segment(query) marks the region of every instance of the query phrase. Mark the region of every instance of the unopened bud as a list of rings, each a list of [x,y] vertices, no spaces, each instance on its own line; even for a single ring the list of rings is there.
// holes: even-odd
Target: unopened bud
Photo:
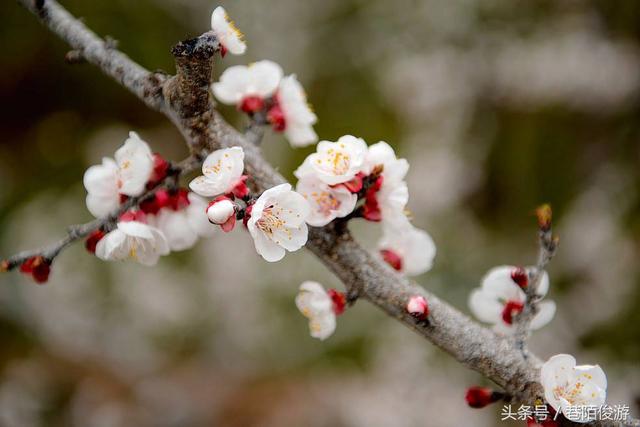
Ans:
[[[536,214],[539,228],[543,231],[547,231],[551,229],[552,215],[552,210],[550,204],[543,204],[536,209]]]
[[[504,394],[500,392],[487,388],[476,386],[468,388],[465,397],[465,399],[468,405],[473,408],[482,408],[503,398]]]
[[[526,270],[522,267],[515,267],[511,272],[511,278],[520,288],[525,289],[528,285],[528,274]]]
[[[406,309],[409,314],[414,317],[420,320],[423,320],[427,318],[429,314],[429,310],[427,301],[423,296],[415,295],[410,298],[407,304]]]
[[[230,217],[235,215],[235,208],[234,203],[230,200],[226,198],[218,201],[213,201],[209,206],[206,211],[209,221],[215,224],[221,225],[227,222]]]

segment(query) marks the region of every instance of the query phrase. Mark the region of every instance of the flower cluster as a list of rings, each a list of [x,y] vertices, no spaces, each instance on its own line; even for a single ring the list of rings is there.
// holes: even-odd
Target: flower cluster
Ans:
[[[495,331],[506,335],[514,333],[517,316],[523,311],[527,298],[524,290],[529,284],[529,270],[512,266],[500,266],[490,270],[482,280],[481,287],[472,292],[469,299],[469,306],[472,312],[479,320],[493,325]],[[538,311],[531,321],[530,328],[534,330],[542,327],[551,321],[555,313],[556,307],[554,301],[543,301],[537,304]],[[543,298],[549,290],[549,278],[545,271],[537,284],[537,298]]]
[[[308,223],[313,226],[323,226],[338,218],[357,216],[373,222],[382,222],[383,236],[379,243],[380,254],[386,262],[401,273],[411,276],[418,275],[427,271],[431,268],[436,249],[434,242],[427,233],[414,227],[410,222],[405,213],[409,195],[405,179],[409,166],[405,159],[398,159],[392,147],[384,141],[368,146],[364,140],[350,135],[344,135],[335,142],[325,141],[318,143],[316,151],[308,156],[302,164],[294,173],[298,180],[296,190],[310,202],[311,212]]]
[[[213,230],[209,225],[205,212],[206,201],[195,194],[179,188],[160,188],[152,194],[144,196],[137,210],[131,210],[120,216],[113,231],[97,230],[90,235],[86,242],[87,250],[103,260],[121,260],[130,259],[145,265],[154,265],[161,255],[165,255],[172,251],[179,251],[191,248],[200,237],[210,236]],[[86,199],[87,207],[94,216],[103,217],[113,214],[130,197],[141,197],[147,190],[154,189],[167,176],[170,166],[159,154],[153,154],[148,144],[134,132],[130,132],[129,137],[121,148],[116,151],[114,159],[104,158],[101,164],[92,166],[84,174],[84,184],[88,194]]]
[[[246,66],[240,65],[227,68],[220,77],[219,81],[212,85],[212,90],[216,98],[222,103],[235,106],[240,110],[267,123],[271,124],[274,131],[283,132],[291,145],[296,147],[309,145],[315,143],[318,138],[312,126],[318,120],[308,104],[304,90],[294,74],[283,78],[283,69],[277,64],[268,60],[262,60]]]
[[[297,251],[307,242],[308,233],[306,221],[309,215],[309,204],[301,195],[291,190],[290,184],[281,184],[265,191],[256,199],[252,197],[246,183],[248,176],[243,174],[244,168],[244,152],[239,146],[215,151],[206,158],[202,167],[203,175],[196,178],[190,183],[190,188],[201,196],[214,198],[205,209],[209,221],[220,226],[225,231],[230,231],[234,228],[237,218],[241,218],[254,240],[256,250],[266,261],[273,262],[281,260],[287,251]]]

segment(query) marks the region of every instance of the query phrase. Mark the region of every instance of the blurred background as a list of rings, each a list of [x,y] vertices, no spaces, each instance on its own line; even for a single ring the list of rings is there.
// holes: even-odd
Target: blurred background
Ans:
[[[551,298],[559,305],[553,323],[533,335],[532,348],[542,359],[564,351],[575,355],[580,363],[600,363],[609,378],[608,403],[628,404],[638,417],[640,397],[640,13],[639,1],[415,0],[273,0],[266,2],[238,0],[221,2],[246,36],[248,54],[219,61],[216,73],[233,64],[270,58],[299,76],[319,117],[318,134],[329,141],[350,132],[372,143],[385,139],[410,161],[409,185],[414,222],[431,233],[439,249],[434,269],[416,280],[468,314],[467,297],[486,271],[497,264],[532,264],[536,255],[535,206],[551,202],[562,247],[550,268]],[[57,259],[48,285],[40,287],[18,273],[0,275],[0,426],[421,426],[500,425],[500,407],[472,411],[464,402],[465,388],[485,381],[369,304],[360,303],[339,318],[336,334],[323,343],[313,339],[293,300],[302,280],[318,280],[328,287],[341,287],[310,253],[299,251],[272,265],[256,256],[249,235],[239,230],[200,242],[195,249],[163,258],[156,267],[98,261],[77,244]],[[188,153],[176,129],[90,65],[67,65],[63,59],[68,47],[13,1],[0,3],[2,45],[0,141],[0,256],[58,239],[66,225],[90,220],[84,204],[83,171],[121,146],[129,130],[135,130],[165,157],[178,161]],[[217,4],[202,0],[68,0],[62,4],[100,34],[118,39],[120,49],[149,69],[174,70],[169,50],[174,43],[209,30],[209,14]],[[312,148],[293,150],[280,136],[268,135],[264,154],[288,177]],[[380,229],[374,224],[353,224],[358,238],[372,248]],[[246,124],[233,108],[224,108],[227,119],[241,127]]]

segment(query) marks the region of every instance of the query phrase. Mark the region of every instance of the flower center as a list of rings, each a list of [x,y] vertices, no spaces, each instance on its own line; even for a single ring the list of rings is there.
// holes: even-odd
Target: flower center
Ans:
[[[350,162],[350,155],[343,151],[330,148],[326,153],[324,160],[325,165],[320,165],[328,168],[334,175],[343,175],[349,170]],[[321,163],[323,161],[317,160]]]
[[[340,202],[330,193],[325,191],[315,192],[315,191],[310,194],[312,199],[316,203],[318,207],[320,212],[324,215],[329,215],[331,211],[337,210],[340,206]]]
[[[282,214],[283,210],[282,208],[274,204],[267,207],[263,210],[260,219],[256,221],[256,224],[259,229],[266,234],[271,237],[275,231],[283,229],[290,235],[290,231],[285,229],[286,221],[280,218],[280,214]]]

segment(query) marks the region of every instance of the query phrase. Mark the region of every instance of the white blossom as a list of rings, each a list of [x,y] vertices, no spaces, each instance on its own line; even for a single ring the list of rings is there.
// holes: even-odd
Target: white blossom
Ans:
[[[396,270],[408,276],[416,276],[430,270],[433,264],[433,260],[436,254],[436,247],[430,235],[425,231],[415,227],[406,219],[396,224],[386,223],[383,228],[383,236],[378,245],[378,247],[386,261],[390,263]],[[387,257],[393,258],[397,257],[397,262],[391,262]]]
[[[301,166],[296,170],[295,174],[299,179],[309,175],[313,175],[321,181],[329,185],[334,185],[347,182],[353,179],[364,166],[367,153],[367,145],[363,139],[348,135],[339,138],[337,142],[326,141],[322,141],[317,145],[316,152],[309,155]]]
[[[188,193],[187,197],[188,205],[177,209],[166,207],[162,208],[155,217],[149,216],[149,222],[156,226],[165,236],[171,251],[182,251],[193,247],[200,237],[211,237],[215,231],[215,227],[210,224],[205,211],[209,202],[193,193]]]
[[[405,180],[409,165],[406,159],[398,159],[392,147],[384,141],[371,145],[368,149],[364,171],[367,175],[371,173],[378,167],[382,165],[382,170],[380,183],[369,194],[366,201],[364,214],[366,219],[390,222],[404,222],[406,217],[405,210],[409,197],[408,187]]]
[[[155,265],[161,255],[165,255],[169,253],[169,246],[166,238],[160,230],[138,220],[132,220],[128,221],[119,221],[116,228],[108,233],[97,243],[96,248],[95,255],[99,258],[106,261],[121,261],[130,259],[148,266]]]
[[[497,332],[509,335],[515,331],[515,317],[523,310],[526,299],[526,294],[512,277],[517,268],[513,266],[500,266],[490,270],[483,279],[481,287],[472,292],[469,299],[469,306],[473,314],[481,321],[492,324]],[[531,329],[535,330],[541,328],[551,321],[555,313],[556,307],[554,301],[543,301],[538,303],[538,312],[533,318],[530,325]],[[549,277],[544,271],[537,288],[537,294],[541,297],[545,296],[549,288]]]
[[[277,106],[270,111],[270,118],[276,130],[283,130],[286,137],[292,146],[300,147],[309,145],[317,142],[318,136],[312,126],[317,122],[317,117],[308,104],[305,92],[295,75],[291,75],[282,79],[276,96],[277,102]]]
[[[118,182],[119,192],[128,196],[138,196],[145,190],[145,186],[153,171],[154,163],[153,154],[148,144],[140,138],[136,132],[130,132],[129,137],[125,142],[123,146],[116,151],[115,156],[115,160],[118,166],[119,174],[119,180]]]
[[[153,171],[154,160],[152,152],[147,143],[140,139],[136,132],[130,132],[129,137],[121,148],[116,151],[115,160],[105,157],[100,165],[94,165],[88,168],[83,177],[83,182],[88,194],[86,200],[88,210],[96,217],[103,217],[114,211],[120,205],[120,195],[133,196],[138,196],[144,192],[145,186]]]
[[[304,197],[310,203],[310,214],[306,221],[309,225],[318,227],[326,225],[336,218],[341,218],[351,213],[354,209],[357,202],[357,195],[351,193],[348,189],[343,186],[337,186],[333,187],[317,179],[313,176],[306,176],[299,180],[296,186],[296,191]]]
[[[573,356],[566,354],[560,354],[552,357],[544,363],[541,369],[541,382],[547,402],[557,411],[561,412],[565,417],[575,422],[584,423],[594,420],[596,414],[592,411],[574,410],[570,408],[588,407],[599,408],[605,404],[606,397],[607,381],[605,374],[599,365],[582,365],[576,366],[576,361]]]
[[[86,204],[90,213],[96,217],[102,217],[117,209],[120,203],[120,196],[118,190],[118,167],[113,159],[104,157],[101,165],[94,165],[88,168],[83,177],[83,183],[87,191]]]
[[[248,109],[242,103],[251,100],[258,103],[260,108],[264,100],[272,96],[277,89],[283,76],[282,68],[277,64],[268,60],[263,60],[258,62],[253,63],[248,66],[238,65],[227,68],[222,74],[219,81],[212,84],[213,93],[220,102],[231,105],[235,105],[244,110],[256,111],[261,109],[257,107]]]
[[[308,233],[306,222],[310,212],[309,203],[299,194],[291,190],[291,184],[282,184],[265,191],[252,206],[247,226],[250,233],[254,240],[256,250],[266,261],[273,262],[278,261],[284,257],[286,251],[296,251],[306,244]]]
[[[206,197],[211,197],[230,192],[233,188],[240,180],[244,169],[244,153],[241,147],[232,147],[213,151],[205,160],[202,167],[203,176],[199,176],[190,182],[189,186],[191,190],[200,195]]]
[[[306,281],[300,285],[299,292],[295,299],[296,305],[302,314],[309,319],[309,323],[310,333],[312,337],[324,340],[333,334],[336,328],[336,315],[334,309],[334,305],[331,297],[319,283],[312,281]]]
[[[223,55],[227,51],[235,55],[241,55],[245,53],[246,48],[246,44],[243,40],[243,35],[236,27],[233,21],[229,17],[225,10],[222,6],[218,6],[213,12],[211,18],[211,26],[212,30],[218,39],[223,48]]]

